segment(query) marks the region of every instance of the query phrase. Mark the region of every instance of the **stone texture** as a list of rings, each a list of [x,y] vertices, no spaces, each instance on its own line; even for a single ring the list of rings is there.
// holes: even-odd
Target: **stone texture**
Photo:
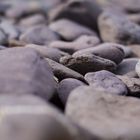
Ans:
[[[80,86],[82,86],[86,84],[76,79],[71,78],[67,78],[67,79],[62,80],[58,85],[57,91],[58,95],[59,96],[61,101],[62,101],[63,104],[66,104],[69,94],[70,96],[71,91]]]
[[[92,54],[82,54],[84,55],[80,55],[76,57],[69,56],[63,57],[60,59],[60,63],[61,63],[66,66],[84,75],[85,74],[89,72],[93,72],[101,70],[106,70],[113,71],[115,70],[117,66],[116,65],[113,61],[106,59],[100,57]]]
[[[34,14],[36,15],[32,15],[24,18],[20,20],[19,24],[21,25],[19,26],[26,27],[30,27],[36,25],[43,24],[47,23],[47,21],[44,15],[43,17],[43,14]]]
[[[57,48],[61,50],[69,53],[72,54],[77,51],[80,50],[93,47],[99,44],[100,43],[100,39],[98,37],[94,36],[83,35],[81,36],[72,42],[60,41],[55,41],[51,43],[50,42],[50,47],[55,48]]]
[[[125,56],[124,52],[122,48],[122,45],[117,44],[113,43],[104,43],[100,45],[98,45],[98,46],[85,49],[81,50],[78,51],[73,54],[74,57],[79,55],[86,54],[93,54],[100,57],[111,60],[112,61],[116,63],[117,64],[118,64],[122,61]]]
[[[75,40],[76,39],[82,35],[94,35],[95,37],[96,33],[90,29],[75,22],[71,21],[67,19],[60,19],[60,20],[53,22],[49,25],[50,29],[51,29],[56,32],[63,38],[66,40],[71,41]]]
[[[96,72],[88,73],[85,75],[85,79],[90,85],[94,85],[95,86],[95,90],[98,89],[103,89],[106,93],[110,93],[116,95],[126,95],[128,91],[127,92],[127,88],[125,84],[118,78],[117,77],[116,75],[108,71],[103,70],[101,71]]]
[[[39,52],[42,57],[44,57],[49,58],[57,62],[59,62],[60,58],[64,56],[67,56],[68,54],[55,48],[51,48],[46,46],[37,45],[31,44],[29,44],[24,47],[26,47],[35,49],[38,53]]]
[[[79,87],[72,92],[68,100],[66,111],[66,115],[81,126],[83,127],[93,134],[97,136],[99,140],[119,140],[117,139],[124,140],[139,140],[140,136],[140,127],[139,123],[140,113],[140,103],[139,99],[134,98],[130,97],[126,97],[108,94],[104,94],[106,93],[102,91],[96,91],[94,88],[90,87]]]
[[[8,38],[9,39],[17,39],[19,37],[20,33],[20,32],[16,26],[11,23],[7,21],[2,21],[0,24],[0,28],[4,31]]]
[[[98,21],[100,33],[103,40],[103,41],[108,42],[113,42],[123,44],[140,44],[140,27],[136,24],[130,21],[122,14],[116,14],[109,12],[105,12],[101,14]]]
[[[51,69],[47,62],[34,50],[30,48],[12,48],[8,49],[5,49],[0,51],[0,68],[1,66],[0,73],[0,94],[18,94],[16,95],[31,94],[36,95],[48,100],[52,97],[54,92],[55,92],[56,84],[53,78],[53,74]]]
[[[0,132],[0,136],[2,140],[16,140],[14,139],[21,140],[61,140],[65,139],[70,140],[91,140],[92,136],[92,135],[87,133],[86,131],[70,121],[56,109],[49,104],[44,102],[40,99],[33,96],[29,96],[25,95],[27,96],[0,96],[0,107],[1,119]]]
[[[137,58],[126,58],[128,59],[124,59],[118,66],[115,72],[115,74],[122,75],[123,75],[135,70],[135,67],[139,59]]]
[[[140,45],[129,45],[129,46],[132,50],[133,53],[132,56],[140,58]]]
[[[129,96],[140,97],[140,79],[138,78],[131,78],[127,76],[118,76],[118,78],[122,80],[125,84],[129,90],[129,95],[128,93]]]
[[[79,73],[73,70],[68,68],[63,65],[56,62],[48,58],[46,58],[47,63],[48,62],[52,69],[54,74],[60,81],[66,78],[74,78],[85,82],[84,77]]]
[[[28,44],[32,44],[43,45],[47,45],[51,42],[57,40],[59,40],[59,36],[54,32],[47,27],[46,25],[39,25],[32,27],[26,31],[20,36],[20,40]]]
[[[67,1],[63,4],[59,5],[51,10],[49,12],[49,20],[52,21],[53,21],[64,18],[69,19],[78,23],[97,30],[97,19],[102,10],[96,2],[91,0],[84,1],[78,0],[70,0],[69,2],[69,0]]]
[[[140,60],[139,60],[136,65],[135,70],[139,77],[140,77]]]

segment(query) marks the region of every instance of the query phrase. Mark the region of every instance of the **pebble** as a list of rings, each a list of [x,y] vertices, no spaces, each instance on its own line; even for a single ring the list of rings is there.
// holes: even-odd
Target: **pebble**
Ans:
[[[123,44],[129,45],[130,44],[140,44],[140,27],[136,24],[130,21],[122,14],[121,13],[121,17],[119,14],[114,14],[110,12],[103,12],[100,16],[98,21],[100,33],[102,38],[104,42],[111,42]]]
[[[12,140],[16,139],[21,140],[25,139],[28,140],[61,140],[65,139],[70,140],[92,140],[89,138],[93,136],[92,135],[82,128],[73,122],[68,120],[68,118],[66,117],[55,108],[51,105],[38,98],[37,97],[24,95],[25,96],[20,96],[2,95],[4,96],[0,96],[0,103],[1,109],[0,107],[1,118],[0,133],[1,139],[6,140]]]
[[[140,93],[139,95],[140,91],[140,79],[138,78],[131,78],[127,76],[118,76],[118,78],[122,80],[125,84],[129,90],[129,91],[128,95],[131,96],[136,97],[140,97]]]
[[[60,63],[84,75],[85,74],[89,72],[93,72],[101,70],[105,70],[114,71],[116,68],[117,67],[115,63],[110,60],[102,58],[98,56],[91,54],[87,54],[83,55],[80,55],[76,57],[71,56],[67,56],[63,57],[60,59]]]
[[[68,54],[55,48],[51,48],[46,46],[37,45],[33,44],[29,44],[24,47],[32,48],[39,52],[42,57],[49,58],[57,62],[59,62],[60,58],[68,55]]]
[[[81,55],[88,54],[93,54],[100,57],[111,60],[112,61],[116,63],[117,64],[118,64],[124,59],[125,55],[123,50],[121,46],[120,48],[121,45],[113,43],[104,43],[100,45],[98,45],[98,46],[85,49],[81,50],[78,51],[73,54],[74,57]]]
[[[115,72],[115,74],[119,75],[123,75],[128,73],[132,71],[135,71],[135,67],[139,59],[137,58],[126,58],[128,59],[124,59],[118,66]]]
[[[140,45],[129,45],[129,46],[131,49],[133,53],[132,56],[140,58]]]
[[[101,7],[94,1],[89,0],[85,1],[77,0],[69,0],[64,3],[60,5],[56,6],[56,7],[49,11],[49,14],[48,12],[50,22],[55,21],[59,19],[63,19],[64,18],[69,19],[83,25],[97,30],[97,21],[98,17],[102,11]]]
[[[62,20],[58,20],[54,22],[53,22],[49,25],[50,29],[51,29],[57,33],[64,39],[68,41],[72,41],[76,39],[82,35],[91,35],[96,36],[96,33],[90,29],[79,24],[75,22],[71,21],[67,19],[60,19]]]
[[[140,103],[139,99],[134,98],[130,97],[118,96],[119,95],[106,94],[106,92],[95,90],[93,87],[83,86],[75,89],[70,95],[68,99],[66,110],[66,115],[72,120],[78,123],[81,127],[85,128],[99,139],[102,140],[116,140],[121,139],[126,140],[124,139],[131,140],[138,140],[140,136],[139,130],[140,130],[139,122],[140,114]]]
[[[69,94],[70,96],[71,91],[80,86],[82,86],[86,84],[76,79],[71,78],[67,78],[63,80],[59,83],[57,90],[58,95],[60,98],[63,104],[65,105],[67,101]]]
[[[34,49],[28,48],[8,48],[10,49],[5,49],[0,51],[0,68],[1,66],[0,73],[1,73],[0,78],[0,93],[3,94],[15,94],[19,95],[28,94],[36,95],[43,98],[43,99],[48,100],[52,97],[55,91],[56,87],[56,83],[52,76],[54,76],[52,72],[51,68],[48,63],[44,60],[42,58]]]
[[[2,21],[4,22],[0,23],[0,27],[5,33],[8,37],[9,41],[11,39],[15,39],[19,38],[20,32],[17,27],[12,24],[11,23],[7,21]]]
[[[36,25],[38,26],[34,26],[29,29],[22,34],[21,33],[20,40],[26,43],[27,44],[32,44],[43,45],[47,45],[51,42],[57,40],[59,40],[60,39],[58,35],[50,29],[49,30],[48,26],[44,25]]]
[[[59,63],[57,63],[57,62],[52,60],[48,58],[46,58],[47,63],[48,62],[52,69],[54,74],[59,80],[60,81],[67,78],[74,78],[85,82],[83,75],[82,75],[79,73],[73,70],[68,68],[69,67],[66,67],[63,65]]]
[[[77,51],[80,50],[88,48],[94,47],[100,43],[100,39],[96,36],[83,35],[81,36],[75,40],[71,42],[61,41],[55,41],[51,43],[50,44],[49,46],[53,48],[57,48],[61,50],[70,53],[68,54],[72,54]]]
[[[96,72],[88,73],[85,75],[85,79],[89,84],[90,85],[94,85],[95,87],[95,89],[103,89],[106,93],[110,93],[116,95],[126,95],[127,93],[127,89],[125,84],[118,78],[117,77],[116,75],[108,71],[103,70],[101,71]]]

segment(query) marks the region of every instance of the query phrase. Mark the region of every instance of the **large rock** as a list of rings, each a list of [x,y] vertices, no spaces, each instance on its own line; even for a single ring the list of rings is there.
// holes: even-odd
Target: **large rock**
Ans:
[[[40,99],[33,96],[8,96],[2,95],[4,96],[0,96],[0,109],[1,119],[0,132],[0,136],[2,140],[16,140],[14,139],[21,140],[65,140],[91,140],[92,136],[87,132],[72,122],[70,121],[65,117],[57,110],[49,104],[46,103]]]
[[[140,44],[140,27],[136,24],[130,21],[122,14],[114,14],[110,12],[105,12],[101,14],[99,18],[99,27],[102,39],[106,42],[113,42],[123,44]]]
[[[124,140],[139,140],[140,136],[140,127],[139,123],[140,113],[140,103],[139,99],[129,97],[125,97],[116,95],[106,94],[102,91],[97,91],[93,89],[95,88],[89,87],[79,87],[73,91],[69,97],[66,110],[66,114],[73,120],[93,134],[97,136],[99,140],[119,140],[117,139]]]
[[[48,63],[34,50],[30,48],[10,48],[12,49],[8,49],[2,50],[0,52],[0,68],[1,66],[0,73],[0,94],[16,94],[20,95],[25,94],[34,94],[39,96],[47,100],[51,98],[55,90],[56,84],[53,78],[53,74],[51,69]]]

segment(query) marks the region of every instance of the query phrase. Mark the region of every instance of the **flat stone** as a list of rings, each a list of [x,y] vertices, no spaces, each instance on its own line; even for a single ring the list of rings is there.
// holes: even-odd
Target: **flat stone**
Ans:
[[[55,48],[51,48],[46,46],[37,45],[33,44],[29,44],[24,47],[27,47],[32,48],[36,50],[38,52],[39,52],[42,57],[49,58],[57,62],[59,62],[60,58],[68,55],[68,54]]]
[[[116,95],[126,95],[128,91],[127,92],[127,88],[125,84],[118,78],[117,77],[116,75],[108,71],[103,70],[101,71],[96,72],[88,73],[85,75],[85,79],[89,84],[90,85],[94,85],[95,87],[95,89],[101,89],[105,91],[106,93],[110,93]]]
[[[140,79],[138,78],[131,78],[127,76],[118,76],[118,78],[122,80],[125,84],[129,90],[129,94],[127,95],[135,97],[140,97]]]
[[[113,42],[123,44],[128,44],[126,45],[133,44],[140,44],[140,27],[136,24],[130,21],[122,14],[114,14],[110,12],[105,12],[101,14],[98,21],[100,33],[103,40],[103,41],[108,42]]]
[[[59,40],[59,36],[45,25],[39,25],[32,27],[26,31],[20,36],[20,40],[28,44],[32,44],[43,45],[47,45],[51,42],[54,41]]]
[[[58,20],[54,22],[53,22],[49,25],[50,29],[51,29],[57,33],[63,38],[66,40],[71,41],[75,40],[76,39],[82,35],[91,35],[96,36],[96,33],[87,27],[81,25],[75,22],[71,21],[67,19],[62,19]]]
[[[50,42],[50,47],[55,48],[57,48],[63,51],[67,52],[71,54],[79,50],[80,50],[93,47],[99,44],[100,43],[100,39],[98,37],[94,36],[83,35],[81,36],[72,42],[60,41],[55,41],[51,43]]]
[[[53,95],[55,91],[56,87],[56,83],[52,76],[54,76],[52,72],[51,68],[47,62],[33,49],[29,48],[11,48],[9,49],[5,49],[0,51],[0,68],[1,66],[0,73],[0,94],[9,94],[9,95],[13,94],[21,95],[26,94],[30,94],[39,96],[46,100],[49,100]]]
[[[92,54],[84,54],[86,55],[82,54],[84,55],[80,55],[76,57],[69,56],[63,57],[60,59],[60,63],[61,63],[66,66],[84,75],[85,74],[89,72],[93,72],[101,70],[106,70],[113,71],[115,70],[117,66],[116,65],[113,61],[106,59],[100,57]]]
[[[67,103],[66,114],[66,115],[81,126],[86,129],[94,135],[96,135],[98,139],[103,140],[118,140],[118,138],[124,140],[138,140],[140,137],[140,127],[139,123],[140,113],[140,103],[139,99],[134,98],[130,97],[125,97],[116,95],[108,94],[102,91],[97,91],[92,87],[79,87],[73,91],[70,95]]]
[[[95,47],[88,48],[86,49],[80,50],[74,53],[73,56],[75,57],[79,55],[88,54],[93,54],[100,57],[111,60],[112,61],[116,63],[117,64],[118,64],[122,61],[125,56],[124,52],[121,46],[123,46],[118,44],[112,43],[104,43]]]
[[[69,67],[66,67],[63,65],[59,63],[57,63],[57,62],[52,60],[48,58],[46,58],[47,63],[48,62],[52,69],[54,74],[60,81],[67,78],[72,78],[80,80],[85,82],[84,77],[79,73],[73,70],[68,68]]]
[[[48,12],[50,22],[52,21],[56,21],[56,20],[64,18],[69,19],[83,25],[97,30],[97,19],[99,15],[102,11],[102,10],[98,4],[94,1],[90,0],[85,1],[77,0],[72,0],[70,1],[66,1],[66,2],[62,4],[57,6]]]

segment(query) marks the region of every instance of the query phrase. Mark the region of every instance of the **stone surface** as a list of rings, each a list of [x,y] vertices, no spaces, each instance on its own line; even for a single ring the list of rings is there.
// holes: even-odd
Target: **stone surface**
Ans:
[[[32,27],[26,31],[20,36],[20,40],[28,44],[32,44],[43,45],[47,45],[51,42],[57,40],[59,40],[59,36],[54,32],[47,27],[46,25],[39,25]]]
[[[118,66],[115,72],[115,74],[122,75],[123,75],[135,70],[135,67],[139,59],[137,58],[127,58],[129,59],[124,59]]]
[[[88,73],[85,75],[85,79],[89,84],[90,85],[94,85],[95,87],[95,89],[103,89],[106,93],[110,93],[116,95],[126,95],[127,93],[127,88],[125,84],[118,78],[117,77],[116,75],[108,71],[103,70],[101,71],[96,72]]]
[[[31,44],[29,44],[24,47],[27,47],[32,48],[39,52],[42,57],[44,57],[49,58],[57,62],[59,62],[60,58],[64,56],[67,56],[68,54],[55,48],[52,48],[44,46],[37,45]]]
[[[5,32],[1,29],[0,30],[0,45],[4,45],[8,43],[8,37]]]
[[[60,98],[63,104],[66,104],[69,94],[70,96],[71,91],[80,86],[82,86],[86,84],[76,79],[70,78],[68,78],[63,80],[59,83],[57,90],[58,95]]]
[[[73,42],[59,41],[55,41],[50,44],[50,47],[55,48],[57,48],[63,51],[67,52],[71,54],[79,50],[80,50],[93,47],[99,44],[100,43],[100,39],[98,37],[94,36],[83,35],[81,36],[74,41]]]
[[[133,55],[132,56],[140,58],[140,45],[130,45],[128,46],[132,49]]]
[[[69,97],[66,110],[66,115],[93,134],[97,136],[99,140],[119,140],[117,139],[124,140],[139,140],[140,136],[140,127],[139,123],[140,111],[140,103],[139,99],[134,98],[130,97],[125,97],[116,95],[106,94],[102,91],[96,91],[94,88],[90,87],[79,87],[73,91]]]
[[[77,0],[70,0],[69,2],[69,0],[67,1],[63,4],[59,5],[51,10],[50,9],[49,16],[49,20],[52,21],[53,21],[64,18],[69,19],[78,23],[97,30],[97,19],[99,15],[102,11],[102,10],[98,4],[94,1],[90,0],[85,1]]]
[[[49,104],[44,102],[40,99],[33,96],[0,96],[0,110],[1,116],[0,135],[1,139],[6,140],[16,140],[14,139],[23,140],[57,140],[61,140],[65,139],[70,140],[91,140],[91,134],[89,134],[84,130],[72,122],[70,121],[56,109]]]
[[[7,21],[2,21],[0,24],[0,28],[4,31],[8,38],[9,39],[17,39],[19,37],[20,33],[21,32],[17,29],[19,28],[15,28],[17,27],[15,26],[9,22]]]
[[[135,70],[139,77],[140,77],[140,60],[139,60],[136,65]]]
[[[74,57],[79,55],[86,54],[93,54],[100,57],[111,60],[112,61],[116,63],[117,64],[118,64],[122,61],[125,56],[124,52],[122,48],[122,45],[117,44],[113,43],[104,43],[100,45],[98,45],[98,46],[85,49],[81,50],[78,51],[73,54]]]
[[[71,21],[67,19],[60,19],[60,20],[53,22],[48,26],[54,31],[57,32],[60,36],[66,40],[71,41],[75,40],[76,39],[82,35],[92,35],[96,36],[96,33],[90,29],[75,22]]]
[[[140,79],[138,78],[131,78],[127,76],[118,76],[118,78],[122,80],[125,84],[129,90],[129,95],[128,93],[129,96],[140,97]]]
[[[46,58],[46,60],[52,68],[54,74],[60,81],[66,78],[74,78],[85,82],[84,77],[79,73],[73,70],[68,68],[63,65],[56,62],[48,58]]]
[[[48,22],[47,21],[45,17],[41,14],[37,14],[21,19],[19,23],[21,27],[22,26],[25,27],[29,27],[40,24],[44,24]]]
[[[123,44],[140,44],[140,27],[136,24],[130,21],[122,14],[114,14],[110,12],[105,12],[101,14],[98,21],[100,33],[103,40],[103,41],[108,42],[113,42]]]
[[[63,57],[60,59],[60,63],[61,63],[66,66],[84,75],[85,74],[89,72],[93,72],[101,70],[105,70],[114,71],[116,68],[117,67],[115,63],[110,60],[102,58],[98,56],[91,54],[82,54],[84,55],[80,55],[76,57],[69,56]]]
[[[56,84],[53,78],[53,74],[51,69],[48,63],[34,50],[30,48],[11,48],[9,49],[5,49],[0,51],[0,68],[1,66],[0,73],[0,93],[3,94],[18,94],[16,95],[31,94],[36,95],[48,100],[52,97],[54,92],[55,92]]]

